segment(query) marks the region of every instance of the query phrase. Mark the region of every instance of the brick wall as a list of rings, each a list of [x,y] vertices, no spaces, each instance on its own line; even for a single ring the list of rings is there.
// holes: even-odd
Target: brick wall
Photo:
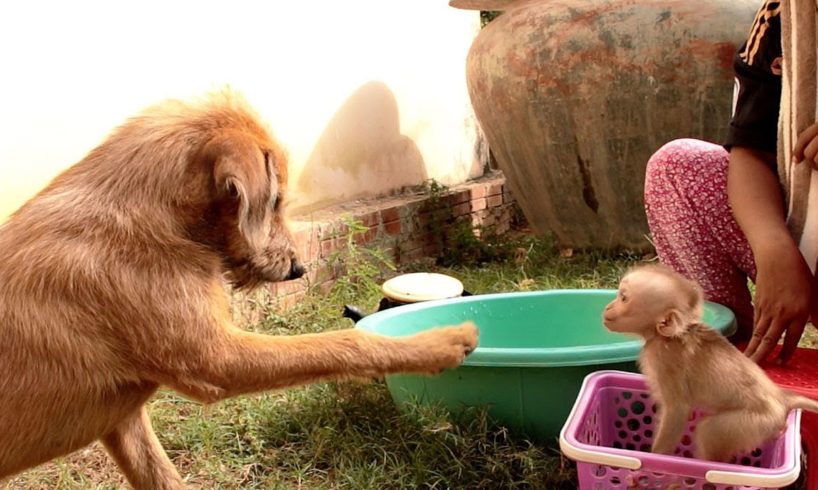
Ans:
[[[436,257],[446,245],[441,238],[442,231],[456,220],[469,220],[475,226],[490,227],[500,234],[509,229],[516,212],[515,204],[506,186],[502,172],[493,172],[479,179],[437,192],[422,191],[408,192],[401,195],[349,202],[302,216],[294,216],[290,224],[300,259],[306,265],[308,272],[305,278],[273,284],[250,296],[236,295],[233,301],[236,321],[251,322],[257,320],[258,301],[269,301],[274,297],[277,304],[285,308],[297,301],[310,286],[329,287],[336,278],[336,273],[328,265],[328,260],[337,252],[343,252],[348,243],[350,230],[346,223],[351,219],[362,224],[366,230],[354,235],[354,241],[359,246],[384,250],[396,264],[410,263],[424,257]]]

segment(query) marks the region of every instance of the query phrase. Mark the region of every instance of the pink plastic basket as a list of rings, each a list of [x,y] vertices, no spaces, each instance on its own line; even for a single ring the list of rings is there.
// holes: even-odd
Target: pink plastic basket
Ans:
[[[561,432],[560,445],[563,454],[577,462],[579,487],[583,490],[655,489],[740,490],[781,488],[794,482],[798,477],[800,470],[800,410],[789,414],[787,429],[784,434],[749,453],[737,455],[730,464],[698,460],[693,458],[692,436],[699,413],[693,414],[681,443],[673,457],[650,453],[657,408],[648,394],[643,375],[614,371],[600,371],[586,376],[573,408]]]

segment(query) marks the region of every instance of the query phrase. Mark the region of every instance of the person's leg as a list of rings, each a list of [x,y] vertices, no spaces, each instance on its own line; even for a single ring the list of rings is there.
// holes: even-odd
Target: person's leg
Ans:
[[[732,215],[727,196],[727,170],[730,156],[723,147],[694,139],[683,139],[668,143],[655,153],[648,162],[645,183],[645,204],[649,228],[660,261],[689,278],[698,281],[704,290],[707,299],[730,307],[737,317],[739,329],[737,341],[752,334],[753,308],[747,284],[748,277],[755,280],[755,266],[751,250],[743,233]]]

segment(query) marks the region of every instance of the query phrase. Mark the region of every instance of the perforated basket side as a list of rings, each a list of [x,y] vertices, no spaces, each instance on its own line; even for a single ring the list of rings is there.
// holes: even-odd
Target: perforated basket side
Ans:
[[[693,460],[695,426],[703,415],[697,411],[691,415],[688,426],[674,457],[649,453],[653,437],[654,425],[657,419],[657,408],[643,384],[634,384],[633,374],[621,380],[615,373],[595,374],[600,377],[586,387],[593,392],[581,394],[571,416],[581,423],[577,424],[569,420],[565,427],[574,427],[575,433],[574,440],[581,450],[567,455],[579,462],[581,488],[593,488],[603,481],[611,488],[655,488],[673,484],[683,488],[735,488],[765,488],[761,485],[794,480],[800,470],[797,454],[799,450],[797,413],[791,414],[786,434],[749,452],[738,455],[728,464]],[[564,441],[568,447],[571,437],[566,437]],[[726,483],[720,487],[713,483]],[[624,386],[616,386],[621,381]]]
[[[765,487],[709,483],[706,479],[673,474],[640,470],[633,470],[589,463],[577,463],[579,490],[652,490],[661,489],[694,490],[770,490],[778,487]]]

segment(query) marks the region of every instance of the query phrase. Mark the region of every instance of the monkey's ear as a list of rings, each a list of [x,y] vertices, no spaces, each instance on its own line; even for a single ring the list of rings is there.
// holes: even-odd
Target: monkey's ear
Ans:
[[[679,310],[673,308],[668,311],[659,321],[656,326],[656,330],[659,335],[670,338],[677,337],[683,334],[686,328],[685,319]]]

